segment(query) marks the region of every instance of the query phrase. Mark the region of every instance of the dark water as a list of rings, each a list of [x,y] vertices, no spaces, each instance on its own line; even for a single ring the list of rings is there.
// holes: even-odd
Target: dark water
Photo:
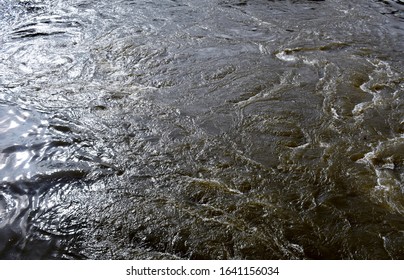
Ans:
[[[404,1],[348,0],[273,0],[177,0],[105,0],[97,1],[75,0],[0,0],[0,259],[349,259],[404,259]]]

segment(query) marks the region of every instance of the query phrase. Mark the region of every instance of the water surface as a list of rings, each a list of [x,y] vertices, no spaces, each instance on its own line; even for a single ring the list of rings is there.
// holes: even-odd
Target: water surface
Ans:
[[[0,0],[0,259],[404,259],[404,97],[403,93],[404,1],[289,0],[285,1],[243,0],[163,0],[159,1],[129,0],[88,1],[84,0]]]

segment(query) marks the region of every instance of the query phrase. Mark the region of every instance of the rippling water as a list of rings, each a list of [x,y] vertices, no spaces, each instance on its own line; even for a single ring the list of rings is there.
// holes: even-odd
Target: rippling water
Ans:
[[[0,259],[404,259],[404,96],[403,91],[404,1],[288,0],[176,0],[97,0],[0,0]]]

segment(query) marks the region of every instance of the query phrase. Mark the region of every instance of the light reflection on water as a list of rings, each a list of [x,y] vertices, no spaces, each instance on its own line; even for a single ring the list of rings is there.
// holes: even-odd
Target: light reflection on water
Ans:
[[[29,179],[32,174],[32,169],[36,169],[36,163],[32,164],[35,155],[38,151],[37,146],[46,145],[47,137],[45,130],[47,123],[45,120],[41,120],[40,116],[27,110],[18,110],[16,106],[1,105],[0,108],[0,156],[0,173],[2,176],[1,181],[6,182],[18,181],[24,178]]]

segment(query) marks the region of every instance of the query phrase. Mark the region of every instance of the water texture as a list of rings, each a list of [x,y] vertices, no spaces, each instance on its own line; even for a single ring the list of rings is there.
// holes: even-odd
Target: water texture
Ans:
[[[0,259],[404,259],[404,1],[348,0],[163,0],[157,1],[131,0],[0,0]]]

